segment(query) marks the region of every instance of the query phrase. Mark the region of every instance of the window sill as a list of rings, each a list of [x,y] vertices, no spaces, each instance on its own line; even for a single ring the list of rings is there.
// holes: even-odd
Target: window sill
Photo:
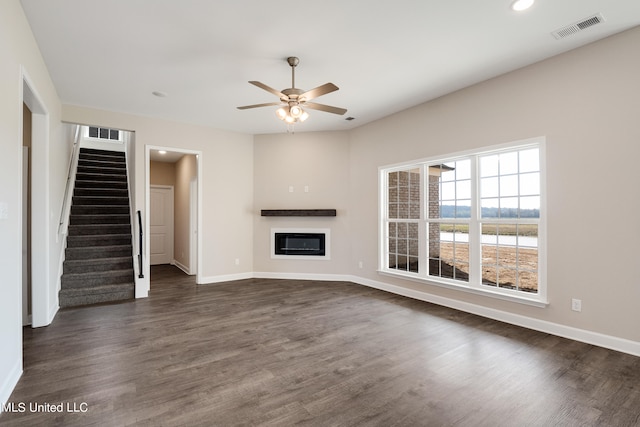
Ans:
[[[483,296],[536,307],[541,308],[547,308],[548,302],[535,298],[527,298],[526,296],[514,295],[510,293],[490,289],[481,289],[476,287],[461,285],[445,280],[429,279],[412,274],[385,270],[378,270],[378,274],[390,277],[399,278],[419,283],[426,284]]]

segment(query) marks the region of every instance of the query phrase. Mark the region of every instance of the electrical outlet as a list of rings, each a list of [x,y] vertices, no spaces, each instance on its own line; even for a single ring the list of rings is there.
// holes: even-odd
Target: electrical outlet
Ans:
[[[235,260],[235,265],[240,265],[240,260],[241,259],[237,258]]]
[[[293,186],[289,186],[289,192],[292,193],[294,192],[294,188]]]
[[[581,305],[582,303],[580,299],[572,299],[572,310],[577,312],[581,312]]]
[[[304,188],[304,192],[307,193],[309,192],[309,187],[307,184]]]
[[[362,269],[363,267],[363,261],[359,261],[358,266],[359,269]]]
[[[0,202],[0,219],[8,219],[8,204],[5,202]]]

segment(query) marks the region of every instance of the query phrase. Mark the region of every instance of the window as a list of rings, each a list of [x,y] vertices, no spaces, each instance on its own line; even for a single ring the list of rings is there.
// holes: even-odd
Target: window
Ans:
[[[380,168],[381,198],[380,268],[382,272],[497,296],[502,298],[542,303],[546,302],[546,291],[544,287],[543,236],[541,232],[543,216],[542,171],[541,164],[543,140],[539,138],[523,144],[505,146],[389,167]]]
[[[121,134],[122,134],[119,130],[106,128],[96,127],[88,127],[86,131],[86,136],[90,138],[94,138],[103,140],[118,141],[122,141]]]

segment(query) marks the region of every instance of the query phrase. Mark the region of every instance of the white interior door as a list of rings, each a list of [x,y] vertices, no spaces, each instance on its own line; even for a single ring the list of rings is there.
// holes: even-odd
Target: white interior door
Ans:
[[[169,264],[174,262],[173,250],[174,244],[174,191],[173,187],[167,187],[151,186],[150,191],[150,265],[165,264]]]

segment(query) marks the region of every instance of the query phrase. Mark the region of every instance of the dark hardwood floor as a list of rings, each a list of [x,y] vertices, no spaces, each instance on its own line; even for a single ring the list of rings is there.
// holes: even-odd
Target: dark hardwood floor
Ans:
[[[591,426],[640,426],[640,358],[529,330],[353,284],[334,282],[251,279],[196,287],[193,279],[171,266],[152,267],[152,289],[150,298],[124,303],[61,310],[50,327],[25,330],[24,357],[25,372],[10,399],[17,409],[23,403],[26,411],[0,414],[2,426],[110,426],[133,425],[170,426],[212,425],[227,426]],[[31,412],[29,405],[37,404],[63,405],[64,412]]]

